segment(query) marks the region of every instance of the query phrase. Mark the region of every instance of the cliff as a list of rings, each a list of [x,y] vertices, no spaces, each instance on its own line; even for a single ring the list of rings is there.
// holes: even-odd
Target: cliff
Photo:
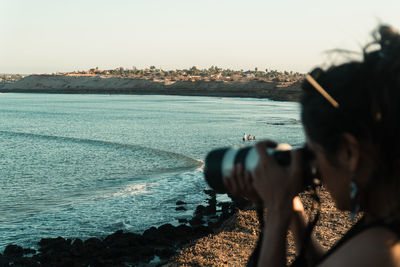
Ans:
[[[290,101],[298,101],[301,93],[300,82],[279,82],[255,80],[244,82],[208,81],[187,81],[167,82],[154,80],[117,77],[87,76],[80,76],[76,77],[72,76],[52,75],[30,75],[14,83],[0,85],[0,92],[58,93],[79,94],[150,94],[173,95],[208,96],[235,97],[245,97],[268,98],[273,100]]]

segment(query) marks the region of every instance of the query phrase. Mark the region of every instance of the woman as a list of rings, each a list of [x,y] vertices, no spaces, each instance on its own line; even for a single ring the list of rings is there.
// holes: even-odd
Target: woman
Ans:
[[[271,156],[266,153],[267,147],[273,147],[277,145],[270,141],[261,142],[256,145],[260,158],[259,163],[251,178],[249,173],[243,172],[242,166],[236,166],[232,173],[231,179],[224,179],[225,184],[232,195],[244,196],[256,202],[260,202],[267,211],[262,240],[258,258],[258,266],[282,266],[286,264],[285,253],[286,235],[289,228],[293,231],[297,247],[308,243],[293,265],[326,266],[400,266],[400,35],[389,26],[380,26],[379,37],[375,43],[381,47],[373,52],[364,51],[364,60],[360,62],[350,62],[327,70],[315,69],[303,84],[302,113],[302,120],[306,136],[306,147],[315,155],[315,162],[324,186],[328,190],[339,209],[349,211],[354,215],[361,210],[364,216],[330,251],[324,251],[317,241],[304,235],[306,227],[306,217],[300,200],[296,195],[301,191],[303,160],[302,155],[296,151],[292,151],[292,164],[286,168],[279,166]]]

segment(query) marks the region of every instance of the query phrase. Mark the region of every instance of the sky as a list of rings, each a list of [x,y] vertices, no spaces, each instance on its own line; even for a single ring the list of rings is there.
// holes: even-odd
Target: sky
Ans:
[[[0,0],[0,73],[19,73],[23,74],[64,72],[79,70],[87,70],[96,66],[100,69],[129,68],[146,68],[153,65],[164,70],[189,68],[195,66],[202,69],[214,66],[239,70],[252,70],[256,67],[261,70],[295,71],[305,73],[314,67],[334,63],[335,59],[327,50],[338,48],[360,51],[361,47],[371,40],[371,32],[380,23],[392,24],[396,29],[400,29],[400,0],[337,0],[333,1],[313,0],[263,0],[108,0]]]

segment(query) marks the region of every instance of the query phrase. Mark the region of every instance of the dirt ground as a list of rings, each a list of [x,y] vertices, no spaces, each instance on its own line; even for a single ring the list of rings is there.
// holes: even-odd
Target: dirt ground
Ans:
[[[166,266],[245,266],[249,257],[253,250],[257,241],[259,232],[259,224],[256,212],[255,209],[239,210],[218,229],[213,233],[194,242],[182,250],[174,257],[170,261]],[[321,201],[320,218],[314,230],[313,234],[325,248],[331,247],[353,224],[348,213],[342,212],[337,210],[328,192],[322,188],[317,191]],[[287,257],[289,265],[295,259],[295,251],[293,238],[290,231],[288,235]],[[311,216],[316,211],[312,209],[313,202],[308,192],[300,195],[308,215]]]

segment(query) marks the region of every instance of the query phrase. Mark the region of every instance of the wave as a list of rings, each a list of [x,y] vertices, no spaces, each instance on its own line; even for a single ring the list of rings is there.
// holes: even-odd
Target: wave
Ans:
[[[22,110],[4,109],[0,109],[1,113],[6,113],[18,115],[24,114],[32,116],[33,115],[46,115],[59,116],[63,116],[68,115],[68,113],[58,112],[52,112],[40,111],[26,110]]]
[[[301,120],[292,118],[276,117],[270,117],[269,116],[268,121],[259,121],[267,125],[281,126],[286,125],[297,125],[301,124]]]
[[[145,194],[149,192],[148,189],[148,188],[150,185],[146,183],[147,184],[141,184],[129,185],[122,189],[118,191],[108,195],[105,195],[106,198],[110,196],[113,197],[118,197],[130,195]]]
[[[126,149],[138,151],[149,152],[162,157],[171,158],[181,161],[186,162],[185,166],[190,167],[195,167],[200,166],[204,163],[200,160],[195,159],[179,153],[158,149],[139,145],[122,143],[109,141],[91,139],[71,137],[58,136],[38,134],[34,133],[21,132],[0,130],[0,134],[23,137],[34,138],[38,138],[47,140],[51,140],[67,142],[71,142],[75,143],[82,144],[82,143],[91,145],[121,149]]]

